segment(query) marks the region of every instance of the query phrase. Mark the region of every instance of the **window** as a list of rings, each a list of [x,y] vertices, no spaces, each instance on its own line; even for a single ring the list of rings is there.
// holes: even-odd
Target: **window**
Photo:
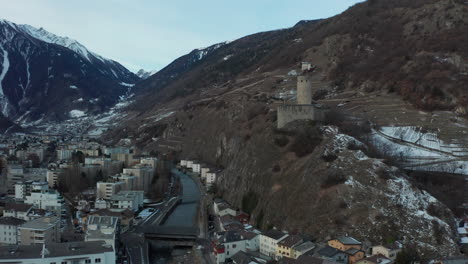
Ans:
[[[49,264],[56,264],[56,262],[52,262]]]
[[[100,258],[96,258],[95,261],[95,263],[101,263],[101,259]]]
[[[236,248],[236,244],[234,244],[233,243],[232,248]]]
[[[90,259],[86,259],[85,262],[87,264],[91,263],[91,260]]]
[[[62,261],[61,264],[67,264],[67,261]]]

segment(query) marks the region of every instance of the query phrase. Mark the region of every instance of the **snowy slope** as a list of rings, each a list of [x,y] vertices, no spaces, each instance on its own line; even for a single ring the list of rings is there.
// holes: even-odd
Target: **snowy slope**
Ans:
[[[418,127],[404,126],[400,127],[383,127],[373,133],[374,146],[375,145],[388,155],[392,156],[400,160],[405,168],[431,171],[458,173],[468,175],[468,149],[461,144],[453,143],[447,143],[441,140],[435,132],[425,131]]]

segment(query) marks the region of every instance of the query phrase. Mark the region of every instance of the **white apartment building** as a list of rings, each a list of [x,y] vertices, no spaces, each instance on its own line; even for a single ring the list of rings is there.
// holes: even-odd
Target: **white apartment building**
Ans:
[[[59,174],[60,174],[62,170],[60,169],[55,169],[51,170],[47,170],[46,177],[46,179],[50,188],[55,188],[53,187],[58,186]]]
[[[120,209],[122,210],[129,209],[135,212],[139,210],[143,206],[144,196],[144,192],[142,191],[120,191],[118,194],[114,195],[110,198],[110,203],[111,209]]]
[[[40,245],[45,244],[46,246],[51,243],[60,243],[60,219],[57,217],[43,217],[36,219],[32,220],[25,223],[18,228],[20,234],[18,238],[18,243],[22,245]]]
[[[23,200],[26,199],[26,195],[27,196],[31,193],[33,181],[20,181],[15,183],[15,199]]]
[[[125,190],[126,184],[126,183],[122,181],[117,181],[119,182],[97,182],[96,184],[97,188],[96,195],[96,199],[110,199],[112,195],[114,195],[121,191],[121,190]]]
[[[135,190],[142,190],[146,192],[148,191],[150,186],[151,186],[151,182],[154,175],[154,171],[155,171],[152,167],[139,164],[137,165],[136,165],[131,168],[125,168],[123,171],[124,174],[126,174],[137,177],[136,181],[136,185],[134,189]]]
[[[26,222],[25,220],[20,219],[12,217],[0,217],[0,245],[6,245],[10,244],[15,245],[18,243],[18,238],[19,234],[18,227]]]
[[[63,214],[64,206],[63,208],[64,200],[60,193],[54,190],[49,190],[47,182],[34,182],[32,188],[30,195],[26,196],[25,203],[33,205],[36,208],[47,210],[55,212],[59,215]]]
[[[73,154],[75,151],[76,150],[68,149],[57,149],[57,158],[59,161],[64,160],[69,160],[71,159]]]
[[[270,230],[260,234],[260,245],[259,249],[261,254],[274,258],[276,254],[277,247],[279,242],[288,237],[288,234],[278,230]]]

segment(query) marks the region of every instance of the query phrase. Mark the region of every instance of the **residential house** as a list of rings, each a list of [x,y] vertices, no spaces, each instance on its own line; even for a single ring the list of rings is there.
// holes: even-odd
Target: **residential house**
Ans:
[[[362,259],[366,256],[365,255],[364,251],[363,251],[359,249],[354,248],[350,248],[344,252],[347,254],[348,254],[348,264],[353,264]]]
[[[305,254],[307,254],[313,250],[316,246],[313,242],[309,241],[306,241],[302,243],[293,247],[293,258],[296,259]]]
[[[284,232],[277,230],[270,230],[265,232],[260,235],[260,253],[273,258],[276,256],[277,247],[279,242],[288,237],[288,234]]]
[[[214,245],[214,252],[217,264],[223,263],[234,255],[240,251],[246,251],[246,239],[244,238],[239,230],[230,230],[232,231],[221,232],[217,234],[216,242],[215,240]]]
[[[265,264],[272,260],[272,259],[261,255],[256,252],[249,252],[239,251],[230,258],[233,264]]]
[[[374,255],[367,258],[362,259],[358,261],[356,261],[356,264],[389,264],[394,262],[383,255],[381,254],[377,254],[379,255]]]
[[[259,251],[260,243],[260,236],[261,232],[257,230],[253,231],[249,231],[242,229],[241,228],[240,232],[242,236],[246,241],[246,250],[249,252],[255,252]]]
[[[219,198],[215,198],[214,200],[213,209],[215,214],[218,215],[220,210],[220,208],[225,208],[225,206],[230,206],[225,201]]]
[[[296,259],[300,256],[316,247],[312,242],[304,240],[304,238],[300,235],[291,235],[279,242],[277,247],[276,256],[275,258],[278,260],[284,257]]]
[[[398,253],[402,250],[402,245],[399,243],[397,242],[389,244],[381,245],[380,245],[372,247],[372,255],[378,255],[380,254],[393,261],[395,260]]]
[[[4,212],[4,216],[7,217],[12,217],[17,218],[28,221],[29,219],[28,214],[33,207],[33,206],[29,204],[17,203],[6,203],[5,205]]]
[[[336,239],[333,239],[328,241],[328,245],[334,248],[336,248],[342,251],[345,251],[351,248],[355,248],[356,249],[361,250],[362,246],[362,243],[353,237],[344,236]]]
[[[293,249],[293,247],[298,245],[302,243],[304,241],[301,235],[290,235],[287,237],[279,242],[277,246],[275,259],[277,260],[283,258],[281,257],[285,257],[294,258]]]
[[[319,250],[316,252],[315,256],[329,260],[337,263],[346,264],[348,263],[348,254],[341,250],[327,245],[323,248]]]
[[[226,204],[224,205],[222,205],[218,206],[218,211],[217,215],[221,217],[226,215],[230,215],[234,217],[237,215],[237,211],[228,205]]]

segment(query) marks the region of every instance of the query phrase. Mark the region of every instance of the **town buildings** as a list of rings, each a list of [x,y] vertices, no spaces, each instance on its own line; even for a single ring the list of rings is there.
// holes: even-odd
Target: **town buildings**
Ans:
[[[15,247],[6,246],[0,247],[0,263],[34,264],[73,264],[77,263],[82,264],[94,263],[105,264],[116,264],[116,258],[115,253],[111,246],[102,241],[91,241],[88,242],[49,243],[45,246],[41,245],[22,245]]]

